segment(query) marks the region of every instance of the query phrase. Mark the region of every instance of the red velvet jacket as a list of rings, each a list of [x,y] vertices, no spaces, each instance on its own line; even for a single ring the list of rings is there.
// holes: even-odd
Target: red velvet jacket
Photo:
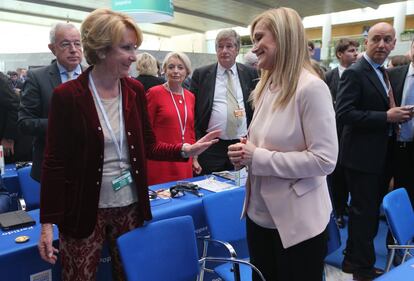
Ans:
[[[91,67],[76,79],[62,84],[54,90],[49,115],[47,141],[42,170],[41,184],[40,223],[52,223],[57,224],[61,232],[78,238],[87,237],[92,233],[96,222],[102,175],[104,147],[104,142],[102,129],[95,106],[93,98],[88,86],[89,81],[88,77]],[[125,78],[121,80],[123,110],[126,136],[129,148],[131,171],[137,188],[139,211],[144,220],[148,220],[152,218],[148,196],[146,162],[147,158],[159,160],[183,160],[180,156],[181,144],[169,144],[157,142],[150,125],[148,117],[144,89],[141,83],[132,78]]]

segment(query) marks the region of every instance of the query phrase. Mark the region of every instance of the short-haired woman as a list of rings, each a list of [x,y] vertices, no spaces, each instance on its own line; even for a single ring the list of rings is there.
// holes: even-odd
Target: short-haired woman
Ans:
[[[219,132],[214,132],[193,145],[181,142],[170,144],[158,142],[153,133],[148,118],[144,89],[138,81],[128,77],[130,65],[136,60],[136,50],[142,41],[142,33],[132,18],[124,14],[105,9],[97,9],[84,20],[81,27],[81,37],[86,59],[91,66],[76,79],[63,84],[55,89],[51,102],[48,127],[47,142],[41,180],[40,220],[42,227],[38,248],[42,259],[51,263],[56,263],[58,250],[53,247],[53,223],[59,227],[59,249],[63,280],[95,280],[102,247],[106,240],[108,244],[112,260],[114,280],[125,280],[116,244],[117,237],[141,225],[152,218],[148,196],[146,162],[147,158],[163,160],[186,161],[182,158],[197,155],[213,143]]]

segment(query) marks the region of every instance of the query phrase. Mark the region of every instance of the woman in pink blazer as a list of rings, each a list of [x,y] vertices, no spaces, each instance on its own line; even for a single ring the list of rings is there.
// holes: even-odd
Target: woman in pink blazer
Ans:
[[[252,102],[255,109],[247,139],[242,139],[240,143],[230,146],[228,155],[236,167],[247,166],[249,175],[246,187],[246,198],[243,214],[247,216],[247,237],[251,260],[263,273],[267,280],[298,281],[308,280],[317,281],[323,278],[323,262],[326,254],[327,242],[326,230],[332,208],[325,177],[332,172],[336,164],[338,149],[334,111],[329,89],[312,68],[307,50],[307,43],[301,19],[295,10],[287,8],[279,8],[265,11],[253,21],[251,35],[254,46],[252,50],[258,57],[258,67],[262,70],[261,79],[252,96]],[[253,280],[258,280],[258,276],[253,275]]]

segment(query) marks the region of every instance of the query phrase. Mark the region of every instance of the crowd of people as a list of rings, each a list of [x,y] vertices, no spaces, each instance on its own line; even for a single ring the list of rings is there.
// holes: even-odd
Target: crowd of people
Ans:
[[[1,101],[0,137],[6,156],[16,155],[18,141],[24,136],[33,140],[32,153],[21,161],[33,161],[31,176],[41,184],[40,221],[42,225],[39,249],[42,259],[53,264],[60,258],[63,280],[95,280],[102,246],[107,240],[112,258],[114,280],[125,280],[115,238],[151,220],[148,185],[184,179],[197,175],[247,167],[248,175],[243,213],[246,217],[247,241],[251,262],[261,270],[267,280],[323,280],[323,265],[327,250],[327,226],[333,209],[339,226],[344,228],[348,220],[348,235],[342,269],[360,281],[372,280],[384,272],[375,265],[374,238],[378,230],[380,204],[384,195],[392,188],[406,187],[413,203],[414,197],[414,150],[413,145],[414,79],[414,40],[408,58],[394,57],[388,69],[383,67],[396,43],[395,29],[383,21],[372,26],[364,43],[365,52],[360,55],[361,45],[356,41],[345,37],[336,42],[335,51],[339,66],[328,71],[311,58],[315,47],[307,39],[300,15],[290,8],[276,8],[258,15],[251,24],[252,49],[245,55],[245,65],[236,61],[241,45],[240,35],[232,29],[220,30],[215,39],[217,62],[192,70],[190,58],[182,52],[169,52],[160,66],[150,53],[136,53],[144,38],[141,30],[129,15],[105,9],[97,9],[87,16],[79,30],[71,23],[59,23],[52,27],[48,46],[55,57],[51,64],[43,67],[0,75]],[[59,250],[53,247],[53,223],[59,227]],[[135,63],[139,76],[130,78],[130,65]],[[253,280],[260,278],[253,272]],[[82,64],[84,57],[88,66]]]

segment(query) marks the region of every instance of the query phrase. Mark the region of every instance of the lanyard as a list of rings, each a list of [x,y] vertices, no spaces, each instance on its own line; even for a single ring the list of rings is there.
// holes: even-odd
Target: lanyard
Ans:
[[[186,127],[187,119],[187,108],[185,100],[184,90],[182,88],[181,93],[183,98],[184,108],[184,124],[183,124],[179,110],[175,100],[172,92],[168,85],[167,86],[166,88],[170,91],[169,92],[175,107],[179,122],[181,132],[182,142],[183,143],[184,143],[184,139]]]
[[[120,99],[119,104],[119,124],[120,138],[120,142],[118,143],[115,135],[113,130],[111,126],[107,115],[97,91],[94,83],[93,80],[91,73],[89,73],[89,77],[90,85],[92,89],[92,92],[96,100],[103,117],[108,130],[113,141],[115,145],[118,156],[120,161],[122,160],[122,145],[124,136],[123,121],[122,100],[122,91],[120,85],[119,86]]]

